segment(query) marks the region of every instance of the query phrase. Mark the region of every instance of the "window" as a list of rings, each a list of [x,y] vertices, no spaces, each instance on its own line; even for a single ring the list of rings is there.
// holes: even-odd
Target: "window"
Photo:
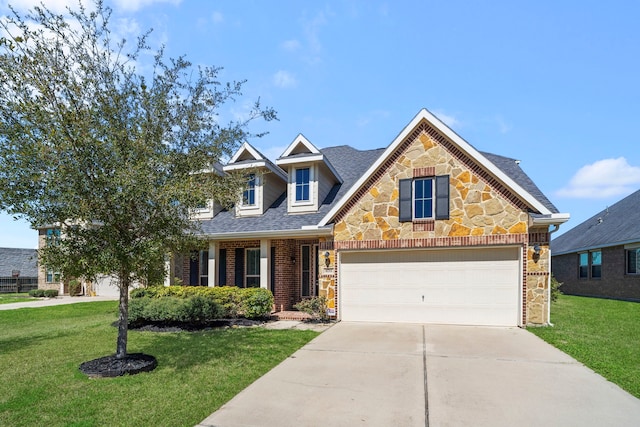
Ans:
[[[441,176],[427,177],[411,179],[404,179],[399,181],[399,221],[404,222],[410,222],[414,220],[434,219],[438,220],[443,219],[449,219],[449,175],[443,175]]]
[[[311,254],[311,245],[301,245],[301,273],[302,297],[307,297],[311,296],[311,262],[310,258]]]
[[[588,271],[589,267],[588,260],[588,253],[580,253],[579,256],[579,278],[588,278]]]
[[[256,179],[255,174],[250,174],[248,177],[247,187],[243,193],[242,205],[246,206],[255,206],[255,193]]]
[[[640,247],[635,249],[630,249],[626,250],[626,274],[640,274]]]
[[[310,201],[310,168],[300,168],[295,170],[295,202]]]
[[[53,245],[57,244],[60,238],[60,229],[47,229],[46,232],[46,244],[49,245]]]
[[[601,278],[602,260],[602,255],[601,251],[594,251],[590,253],[591,257],[591,278]]]
[[[423,179],[417,179],[413,181],[414,186],[413,193],[414,194],[413,201],[414,210],[413,211],[413,218],[418,219],[433,218],[433,184],[434,180],[431,178],[425,178]]]
[[[199,270],[200,282],[200,286],[208,286],[208,251],[200,251],[199,256]]]
[[[60,237],[60,229],[55,228],[51,228],[46,230],[46,245],[54,245],[58,244]],[[55,283],[60,282],[61,276],[60,272],[50,268],[46,268],[46,283]]]
[[[251,248],[246,250],[246,279],[245,287],[260,287],[260,248]]]

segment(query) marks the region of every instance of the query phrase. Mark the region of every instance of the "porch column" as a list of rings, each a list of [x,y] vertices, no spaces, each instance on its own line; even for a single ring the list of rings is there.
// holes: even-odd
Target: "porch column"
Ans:
[[[164,286],[170,286],[171,284],[171,280],[173,276],[173,270],[172,272],[173,264],[173,257],[170,253],[165,255],[164,266]]]
[[[269,289],[270,271],[270,240],[266,239],[260,239],[260,287],[262,288]]]
[[[208,276],[208,287],[215,287],[216,285],[217,272],[216,267],[216,261],[217,255],[218,245],[216,241],[209,241],[208,258],[208,268],[207,272]]]

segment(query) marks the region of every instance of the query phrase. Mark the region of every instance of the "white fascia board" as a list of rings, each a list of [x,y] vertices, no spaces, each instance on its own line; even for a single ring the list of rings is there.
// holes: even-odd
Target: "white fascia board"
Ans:
[[[312,228],[301,227],[301,229],[283,230],[269,230],[259,231],[237,232],[206,234],[201,236],[206,239],[223,240],[238,240],[264,238],[277,239],[281,238],[306,237],[332,236],[333,232],[333,227],[314,227]]]
[[[562,224],[566,222],[570,219],[570,213],[553,213],[553,214],[542,216],[544,217],[532,217],[532,225],[558,225]]]
[[[234,170],[253,169],[253,168],[266,167],[267,162],[265,161],[267,160],[257,160],[249,163],[233,164],[229,164],[224,166],[223,169],[225,172]]]
[[[302,157],[286,157],[277,159],[276,162],[277,165],[289,165],[299,163],[306,163],[311,162],[324,161],[324,154],[313,154],[315,155],[310,155]]]
[[[244,142],[229,161],[229,164],[235,163],[241,155],[246,151],[256,160],[265,160],[263,156],[253,147],[247,142]]]
[[[398,147],[402,142],[415,128],[422,120],[426,120],[447,137],[464,152],[481,165],[487,168],[490,173],[505,185],[517,194],[521,196],[529,205],[537,210],[544,215],[548,215],[553,214],[546,207],[504,173],[473,147],[430,112],[423,108],[397,136],[382,154],[350,189],[334,206],[320,222],[319,225],[326,225],[333,217],[351,198],[366,181],[386,160]]]
[[[304,135],[300,133],[296,137],[289,146],[288,146],[280,157],[283,158],[289,156],[296,147],[301,144],[305,146],[310,153],[315,154],[319,154],[320,152]]]

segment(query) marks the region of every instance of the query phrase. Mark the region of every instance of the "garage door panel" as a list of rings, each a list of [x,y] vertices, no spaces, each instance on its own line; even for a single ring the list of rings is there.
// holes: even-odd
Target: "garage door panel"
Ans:
[[[423,250],[352,252],[341,253],[339,295],[341,306],[341,316],[342,320],[383,321],[494,325],[517,325],[519,309],[519,247],[506,248],[441,250]]]

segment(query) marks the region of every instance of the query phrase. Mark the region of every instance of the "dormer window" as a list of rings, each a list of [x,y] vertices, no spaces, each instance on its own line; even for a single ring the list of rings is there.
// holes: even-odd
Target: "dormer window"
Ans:
[[[256,178],[255,174],[249,174],[248,178],[247,187],[243,193],[242,206],[255,206],[256,202],[255,198]]]
[[[295,176],[295,198],[296,202],[310,202],[310,170],[307,166],[307,168],[300,168],[296,169]]]

